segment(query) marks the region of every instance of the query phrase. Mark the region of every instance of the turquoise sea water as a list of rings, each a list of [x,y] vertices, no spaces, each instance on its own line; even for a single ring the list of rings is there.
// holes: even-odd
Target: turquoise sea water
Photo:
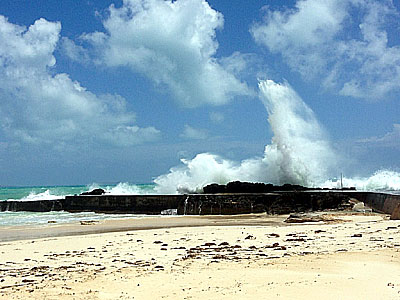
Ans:
[[[116,195],[133,194],[149,194],[154,193],[155,184],[138,184],[140,185],[125,183],[119,183],[114,185],[101,185],[97,184],[70,186],[45,186],[23,187],[0,187],[0,201],[5,200],[22,200],[26,201],[33,200],[46,200],[59,199],[69,195],[79,194],[83,192],[92,190],[96,188],[103,188],[107,193]]]
[[[66,186],[46,186],[24,187],[0,187],[0,201],[11,200],[27,201],[61,199],[68,195],[72,195],[77,194],[97,188],[103,188],[109,194],[119,195],[130,194],[154,194],[154,184],[142,184],[138,185],[126,183],[120,183],[113,185],[102,185],[94,184],[90,185]],[[63,212],[65,211],[40,213],[30,212],[14,212],[8,211],[6,212],[0,212],[0,227],[27,225],[41,225],[50,224],[49,221],[54,221],[57,223],[63,223],[78,222],[81,220],[91,220],[131,218],[144,217],[143,215],[123,214],[100,214],[91,212],[73,213]]]
[[[23,200],[46,199],[56,199],[66,195],[72,195],[81,193],[87,189],[85,186],[49,186],[42,186],[38,187],[0,187],[0,200]]]

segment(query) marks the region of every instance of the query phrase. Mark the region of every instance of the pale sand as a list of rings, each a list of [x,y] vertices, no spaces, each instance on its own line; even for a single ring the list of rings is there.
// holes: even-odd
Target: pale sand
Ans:
[[[335,216],[340,221],[327,223],[283,224],[284,216],[271,217],[264,215],[225,217],[195,217],[151,218],[105,222],[94,225],[51,225],[39,228],[0,229],[0,299],[400,299],[400,221],[388,220],[387,216],[372,214],[367,215],[343,213]]]

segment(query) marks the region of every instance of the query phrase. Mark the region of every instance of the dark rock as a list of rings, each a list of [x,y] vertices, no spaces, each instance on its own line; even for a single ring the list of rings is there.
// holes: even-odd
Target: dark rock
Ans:
[[[290,223],[298,223],[313,222],[317,222],[324,221],[324,220],[321,216],[317,216],[308,214],[292,214],[283,222]]]
[[[268,192],[273,186],[272,184],[256,183],[233,181],[235,182],[231,182],[226,185],[226,189],[228,193],[261,193]]]
[[[221,185],[213,183],[203,187],[203,191],[205,194],[228,193],[267,193],[277,191],[301,191],[308,190],[310,189],[299,185],[285,184],[281,186],[277,186],[270,184],[260,183],[246,182],[234,181],[229,183],[226,185]]]
[[[226,187],[225,185],[221,185],[217,184],[213,183],[215,184],[210,184],[204,187],[203,188],[203,192],[206,194],[226,193]]]
[[[386,230],[395,229],[397,229],[397,227],[391,226],[390,226],[386,228]]]
[[[289,238],[287,239],[286,240],[286,241],[299,242],[303,242],[307,241],[303,238]]]
[[[98,221],[94,220],[83,220],[79,222],[81,223],[79,224],[84,225],[96,225],[97,222],[98,224]]]
[[[288,249],[284,246],[277,246],[279,247],[274,247],[274,250],[286,250]]]
[[[81,196],[84,195],[101,195],[105,194],[105,190],[104,190],[100,188],[96,189],[91,190],[93,191],[84,192],[80,194]]]
[[[275,237],[277,238],[281,236],[280,235],[275,233],[270,233],[272,234],[268,234],[268,237],[272,237],[270,238]]]

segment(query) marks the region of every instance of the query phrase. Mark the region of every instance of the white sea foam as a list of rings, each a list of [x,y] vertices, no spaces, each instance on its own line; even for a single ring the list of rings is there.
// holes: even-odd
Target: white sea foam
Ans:
[[[106,193],[114,195],[132,195],[139,194],[137,195],[143,194],[147,194],[152,193],[153,190],[152,187],[146,186],[142,186],[126,183],[121,183],[123,182],[119,183],[115,186],[111,187],[106,187]]]
[[[95,189],[100,189],[98,188],[104,189],[106,194],[115,195],[142,195],[155,193],[154,190],[154,185],[150,184],[151,185],[140,185],[132,184],[125,182],[121,182],[115,185],[100,185],[96,183],[92,183],[91,185],[87,186],[87,191],[91,191]]]
[[[357,190],[374,191],[400,191],[400,173],[388,170],[380,170],[375,172],[372,176],[368,177],[357,177],[351,178],[343,177],[342,183],[344,187],[356,187]],[[320,185],[324,187],[337,188],[341,185],[340,181],[330,181],[328,180]]]
[[[269,80],[259,82],[260,96],[268,113],[268,121],[273,132],[272,140],[265,148],[263,157],[247,159],[241,162],[231,161],[210,153],[197,154],[192,160],[182,159],[182,165],[172,168],[168,174],[161,175],[154,180],[156,184],[155,190],[159,193],[181,193],[200,192],[206,184],[215,183],[224,184],[235,180],[281,184],[287,183],[298,184],[311,187],[316,186],[339,188],[341,184],[339,180],[326,180],[337,176],[339,167],[344,161],[336,153],[329,140],[325,131],[319,123],[313,112],[287,83],[279,84]],[[400,173],[382,170],[366,178],[343,178],[343,186],[353,186],[360,190],[400,190]]]
[[[30,201],[47,200],[51,200],[60,199],[64,198],[64,196],[56,195],[52,194],[50,190],[46,190],[46,191],[40,193],[32,192],[27,196],[20,199],[10,199],[8,200],[23,201]]]

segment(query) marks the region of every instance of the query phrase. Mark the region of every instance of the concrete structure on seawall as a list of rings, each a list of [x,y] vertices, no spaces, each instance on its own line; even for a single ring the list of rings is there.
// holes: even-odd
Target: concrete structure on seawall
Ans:
[[[33,201],[0,201],[0,211],[31,211],[36,212],[59,211],[79,212],[88,211],[111,213],[154,214],[160,214],[163,210],[176,209],[179,215],[219,215],[253,213],[265,212],[271,214],[281,214],[329,209],[342,209],[349,205],[348,199],[354,198],[365,203],[375,211],[390,214],[393,219],[400,219],[400,195],[394,195],[385,193],[363,192],[343,190],[308,190],[306,191],[288,191],[265,193],[235,193],[213,194],[167,195],[90,195],[68,196],[64,199]]]

